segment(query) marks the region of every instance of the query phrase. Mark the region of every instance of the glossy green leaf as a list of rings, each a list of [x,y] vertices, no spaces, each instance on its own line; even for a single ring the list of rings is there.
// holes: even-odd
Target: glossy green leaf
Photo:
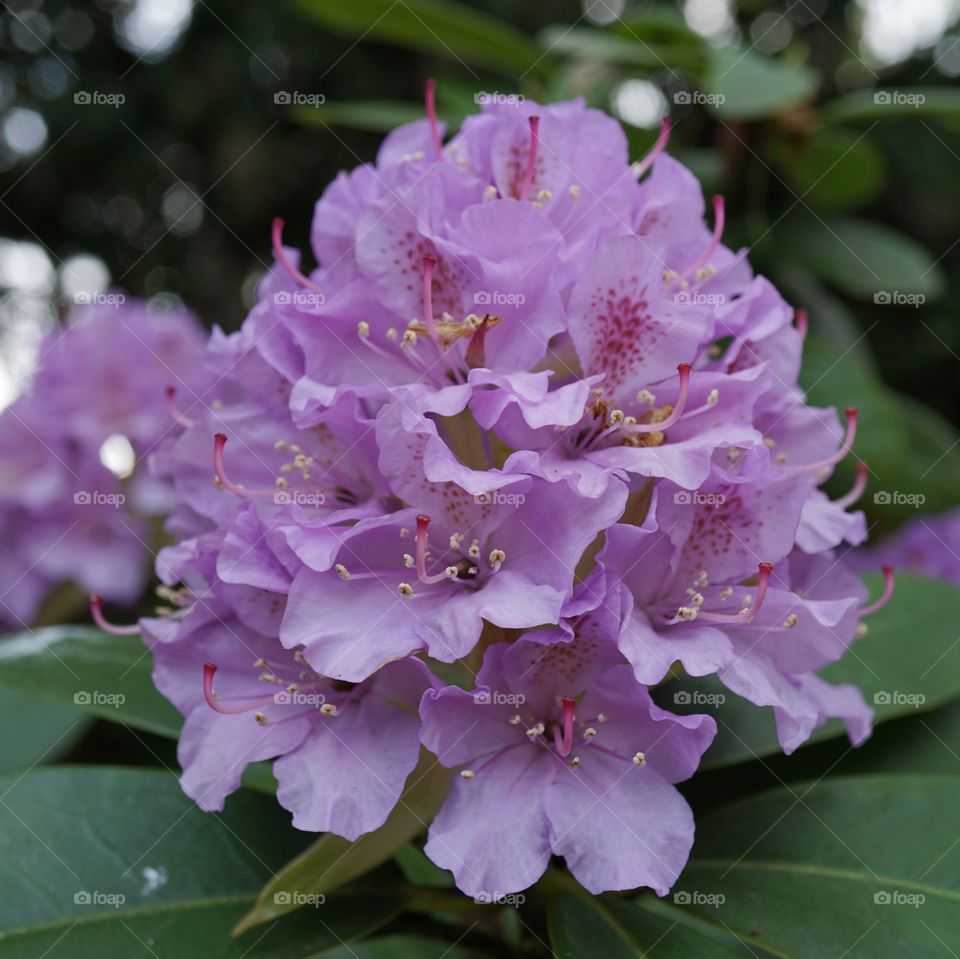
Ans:
[[[743,48],[721,47],[711,51],[703,88],[710,98],[708,104],[720,118],[749,120],[767,117],[810,98],[816,92],[818,81],[816,73],[807,67],[769,58]]]
[[[352,842],[332,834],[323,835],[273,876],[260,892],[253,907],[238,925],[237,930],[241,932],[290,912],[302,905],[291,895],[291,889],[303,894],[325,894],[360,876],[388,860],[426,826],[441,804],[449,785],[449,771],[439,765],[432,756],[424,752],[418,766],[410,775],[405,790],[396,807],[382,827]]]
[[[150,654],[138,637],[108,635],[88,626],[52,626],[14,635],[0,642],[0,685],[37,695],[66,706],[74,706],[85,712],[164,736],[177,737],[182,720],[177,712],[154,688],[151,677],[152,661]]]
[[[847,294],[883,305],[887,297],[917,295],[933,300],[943,292],[944,273],[930,253],[911,238],[878,223],[854,217],[819,218],[808,215],[794,215],[784,220],[777,229],[778,257],[788,261],[792,258]]]
[[[784,172],[795,192],[803,198],[803,202],[822,210],[843,211],[862,206],[876,195],[885,184],[886,164],[881,150],[862,132],[828,128],[820,131],[800,146],[790,141],[782,141],[772,151],[772,159]]]
[[[941,959],[960,938],[960,781],[957,777],[865,776],[796,784],[744,800],[698,819],[696,842],[690,862],[674,889],[672,899],[686,898],[677,908],[711,926],[734,933],[759,953],[799,959],[842,954],[849,959]]]
[[[475,954],[445,941],[429,939],[419,936],[385,936],[350,945],[343,946],[322,954],[324,959],[464,959]]]
[[[550,939],[556,959],[644,959],[649,956],[658,959],[732,959],[740,955],[739,951],[717,939],[715,934],[688,928],[674,920],[644,909],[640,905],[605,896],[600,897],[563,893],[550,897],[548,911]]]
[[[660,69],[666,66],[690,66],[698,64],[701,59],[699,47],[686,44],[673,44],[654,41],[650,42],[629,34],[621,34],[584,27],[571,27],[557,24],[542,31],[539,38],[543,47],[551,53],[624,66]]]
[[[960,621],[960,590],[951,584],[910,574],[898,574],[894,596],[889,605],[870,617],[868,634],[856,642],[843,658],[820,674],[831,683],[854,683],[874,710],[876,723],[929,710],[960,696],[960,649],[955,624]],[[760,709],[725,690],[714,677],[698,679],[683,677],[666,683],[657,693],[658,700],[668,708],[684,712],[709,712],[718,720],[718,735],[703,761],[703,768],[713,768],[780,753],[771,709]],[[811,743],[843,734],[842,726],[833,720],[813,733]],[[872,575],[866,578],[874,595],[880,592],[880,576]]]
[[[542,72],[547,63],[544,53],[521,32],[510,24],[454,0],[351,0],[345,3],[340,0],[297,0],[298,6],[312,20],[352,40],[359,36],[368,41],[381,41],[454,60],[466,71],[477,76],[472,67],[488,68],[512,77]]]
[[[953,88],[919,87],[906,87],[893,90],[873,90],[854,93],[840,97],[824,105],[821,111],[822,118],[831,123],[871,122],[895,119],[960,118],[960,90]]]
[[[397,898],[371,895],[332,896],[294,920],[276,926],[266,935],[253,934],[231,941],[230,930],[266,879],[303,845],[304,837],[289,827],[289,815],[268,798],[242,793],[230,798],[222,815],[204,814],[181,791],[174,775],[163,771],[94,767],[57,767],[0,782],[0,959],[102,959],[107,956],[155,955],[161,959],[298,959],[363,935],[394,915],[402,903]]]
[[[88,731],[91,720],[76,711],[12,689],[0,689],[0,728],[8,731],[15,730],[17,734],[4,736],[0,743],[0,774],[52,762],[67,752]]]

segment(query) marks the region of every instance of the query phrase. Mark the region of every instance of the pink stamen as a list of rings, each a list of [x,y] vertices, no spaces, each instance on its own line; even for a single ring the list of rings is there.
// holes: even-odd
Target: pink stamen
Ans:
[[[802,339],[806,338],[808,331],[808,313],[806,309],[800,308],[795,310],[795,315],[796,327]]]
[[[522,202],[528,200],[534,177],[538,150],[538,144],[539,116],[531,116],[529,120],[530,140],[527,166],[520,187],[519,198]]]
[[[446,571],[436,574],[428,575],[426,571],[426,564],[428,541],[428,530],[430,519],[426,514],[419,514],[416,519],[417,527],[415,542],[415,563],[419,581],[427,586],[448,578]]]
[[[683,414],[688,397],[690,376],[692,367],[690,363],[680,363],[677,368],[680,380],[677,399],[669,416],[661,422],[645,424],[635,424],[625,428],[630,432],[635,433],[645,433],[665,431],[675,424]]]
[[[195,425],[195,421],[185,415],[177,408],[175,400],[176,390],[174,386],[167,386],[165,390],[165,395],[166,407],[174,422],[183,427],[188,429]]]
[[[425,86],[425,108],[430,127],[433,143],[435,155],[435,159],[440,159],[442,152],[442,139],[439,128],[435,102],[435,91],[436,83],[433,77],[427,79]]]
[[[719,245],[725,227],[725,205],[723,196],[716,195],[712,199],[715,221],[711,241],[702,255],[681,274],[681,278],[687,278],[701,268],[705,266]]]
[[[104,617],[102,609],[102,598],[97,594],[90,594],[90,604],[91,614],[95,624],[104,632],[114,635],[127,636],[137,635],[141,632],[139,626],[135,624],[124,626],[120,626],[109,623]]]
[[[759,579],[756,593],[753,598],[751,605],[734,614],[725,614],[700,611],[697,618],[706,622],[717,623],[745,624],[750,622],[761,608],[766,594],[769,580],[774,568],[772,564],[766,563],[760,563],[758,567],[759,573]]]
[[[293,265],[284,251],[282,241],[282,233],[284,226],[284,220],[280,218],[274,218],[272,226],[272,241],[273,251],[276,259],[292,278],[299,284],[318,293],[322,293],[321,287],[312,281]]]
[[[432,256],[424,256],[423,261],[422,294],[424,314],[424,318],[431,340],[441,349],[433,315],[432,294],[433,272],[437,264],[436,258]]]
[[[846,457],[852,449],[856,436],[858,412],[857,408],[846,408],[846,435],[843,443],[836,453],[817,463],[807,464],[806,468],[815,472],[834,466]]]
[[[219,700],[213,689],[213,678],[218,668],[214,663],[204,663],[203,668],[203,691],[205,700],[209,707],[221,714],[231,715],[249,712],[274,703],[275,699],[273,695],[243,705],[229,706],[223,705]]]
[[[847,494],[835,500],[835,504],[843,509],[847,509],[860,499],[867,486],[868,469],[867,464],[863,462],[859,462],[856,467],[856,478],[853,486]]]
[[[564,713],[562,734],[559,727],[554,727],[554,739],[557,751],[560,756],[565,757],[570,754],[573,744],[573,731],[575,699],[568,697],[563,697],[562,704]]]
[[[671,131],[671,121],[669,115],[661,117],[660,131],[656,141],[646,156],[632,166],[634,174],[638,180],[651,167],[659,155],[663,153],[668,144]]]
[[[226,473],[225,468],[223,452],[228,437],[222,433],[216,433],[214,439],[214,462],[216,478],[224,488],[242,498],[265,497],[272,497],[276,495],[277,490],[267,489],[249,489],[230,480]]]
[[[892,566],[886,565],[881,568],[884,576],[884,588],[880,597],[873,603],[862,608],[859,612],[860,617],[868,616],[886,606],[889,601],[893,596],[895,583],[894,570]]]

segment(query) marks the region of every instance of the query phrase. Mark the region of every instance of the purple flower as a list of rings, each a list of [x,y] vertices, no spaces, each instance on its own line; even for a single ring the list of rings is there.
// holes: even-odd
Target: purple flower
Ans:
[[[691,777],[716,732],[715,722],[708,716],[676,716],[659,709],[626,666],[617,665],[616,649],[586,629],[571,642],[542,642],[533,636],[489,648],[472,693],[453,687],[427,691],[421,704],[423,742],[447,766],[462,767],[447,800],[432,824],[425,851],[435,863],[452,871],[460,888],[469,895],[515,892],[536,882],[553,854],[562,856],[578,881],[592,892],[648,886],[664,896],[682,870],[693,841],[693,819],[688,806],[673,784]]]

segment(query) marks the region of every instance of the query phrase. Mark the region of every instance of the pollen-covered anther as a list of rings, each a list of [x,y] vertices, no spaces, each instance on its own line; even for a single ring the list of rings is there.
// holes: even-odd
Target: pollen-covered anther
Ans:
[[[534,739],[544,734],[545,730],[545,725],[541,722],[539,722],[526,730],[526,734],[529,738]]]
[[[405,567],[409,568],[413,568],[415,565],[415,559],[411,554],[405,553],[403,555],[403,559]]]
[[[463,539],[465,534],[461,532],[455,532],[449,537],[449,542],[451,549],[458,549]]]
[[[350,578],[350,573],[346,566],[340,563],[335,564],[335,569],[338,575],[341,579],[346,580]]]
[[[709,578],[707,570],[700,570],[693,581],[695,587],[704,588],[709,585]]]
[[[485,201],[490,201],[496,199],[498,195],[498,191],[495,185],[489,184],[484,188],[483,199]]]
[[[410,598],[414,596],[414,591],[411,585],[402,581],[398,586],[399,595],[405,598]]]
[[[267,717],[264,713],[260,711],[254,712],[254,717],[256,721],[259,725],[267,725],[269,721]]]
[[[869,632],[869,625],[861,622],[857,624],[855,631],[855,637],[859,639],[865,637]]]
[[[589,727],[584,730],[583,735],[584,739],[588,740],[593,738],[597,735],[597,731],[594,727]]]
[[[358,335],[362,338],[368,338],[370,333],[369,323],[365,321],[359,321],[357,325],[357,329]]]
[[[298,663],[302,664],[306,662],[302,649],[296,649],[294,652],[294,660]]]
[[[610,424],[618,425],[624,422],[625,416],[624,411],[617,409],[610,411],[609,418]]]
[[[782,624],[784,628],[791,628],[795,627],[798,621],[798,617],[796,613],[790,613],[785,619]]]
[[[479,559],[480,555],[480,551],[479,540],[474,539],[468,549],[468,554],[471,558],[475,559]]]
[[[501,549],[494,548],[489,554],[489,561],[494,570],[495,571],[499,570],[506,557],[505,552]]]
[[[514,714],[509,720],[510,725],[519,725],[522,721],[522,717],[518,714]]]
[[[321,714],[328,716],[333,716],[337,714],[338,710],[337,705],[330,703],[323,703],[320,707]]]
[[[577,768],[580,764],[581,761],[579,756],[574,756],[569,760],[568,764],[570,768]]]
[[[692,621],[696,619],[699,614],[698,608],[691,606],[682,606],[678,608],[676,615],[678,619],[686,621]]]
[[[663,271],[662,275],[662,279],[667,283],[671,283],[677,279],[678,275],[676,271],[669,269]]]
[[[702,607],[704,603],[704,596],[698,592],[694,592],[690,597],[690,605],[696,608]]]
[[[453,565],[451,565],[446,567],[445,571],[445,575],[449,578],[456,578],[459,572],[458,567]]]
[[[763,445],[769,449],[773,449],[776,445],[776,441],[772,438],[768,437],[763,437]]]
[[[415,346],[417,343],[417,335],[415,331],[409,329],[404,331],[401,346]]]
[[[632,761],[634,765],[639,767],[644,765],[646,761],[645,753],[641,752],[636,752],[632,758]]]
[[[581,194],[581,187],[576,184],[571,184],[568,191],[571,197],[578,198]]]
[[[274,449],[278,451],[286,451],[289,447],[289,443],[285,440],[279,439],[274,444]]]
[[[732,595],[734,591],[732,587],[728,586],[722,588],[719,594],[720,600],[724,600],[728,599]]]
[[[715,406],[719,401],[720,394],[719,393],[719,389],[713,387],[708,394],[706,402],[708,406]]]
[[[605,713],[599,712],[597,718],[598,722],[603,723],[607,722],[607,717]]]
[[[464,780],[473,780],[476,776],[476,771],[469,769],[462,769],[459,774]]]

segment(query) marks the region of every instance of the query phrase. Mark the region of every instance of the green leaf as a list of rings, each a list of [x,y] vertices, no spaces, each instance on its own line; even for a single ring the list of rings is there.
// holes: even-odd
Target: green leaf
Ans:
[[[303,836],[289,828],[289,816],[270,799],[240,792],[229,800],[222,815],[204,814],[181,791],[175,777],[164,771],[92,767],[58,767],[0,781],[0,959],[35,959],[41,955],[79,959],[148,955],[191,959],[296,959],[360,936],[395,915],[403,902],[395,897],[359,895],[333,897],[292,921],[275,926],[266,937],[254,935],[230,941],[230,930],[262,884],[280,864],[302,846]]]
[[[812,97],[817,90],[818,75],[810,68],[764,57],[749,50],[729,46],[711,50],[703,88],[712,99],[710,106],[720,118],[749,120],[767,117]]]
[[[161,735],[176,738],[181,724],[179,714],[154,688],[151,676],[151,655],[137,637],[108,635],[92,627],[75,625],[47,627],[14,635],[0,642],[0,685],[35,694],[63,705],[75,706],[87,713]]]
[[[782,260],[793,259],[847,294],[883,304],[886,295],[920,295],[931,301],[943,292],[945,275],[928,251],[911,238],[878,223],[854,217],[817,218],[805,215],[794,215],[783,221],[776,231],[778,256]]]
[[[875,712],[876,723],[934,708],[960,695],[960,644],[957,640],[956,623],[960,621],[960,591],[950,583],[909,574],[897,574],[895,594],[889,605],[869,618],[869,634],[857,641],[842,659],[820,673],[831,683],[852,683],[860,689]],[[725,690],[713,676],[700,679],[683,677],[663,685],[656,698],[668,708],[686,712],[710,711],[718,721],[718,736],[705,757],[702,768],[716,768],[780,752],[771,710],[758,708]],[[811,743],[844,734],[841,724],[833,720],[813,733]],[[866,578],[874,595],[879,593],[881,578],[872,574]]]
[[[947,118],[954,119],[960,117],[960,89],[944,87],[907,87],[896,90],[859,92],[840,97],[824,105],[821,111],[822,118],[830,123],[873,122],[884,120],[911,118]]]
[[[442,869],[429,860],[421,849],[411,843],[408,843],[398,850],[394,858],[409,883],[414,886],[438,888],[450,888],[454,886],[454,880],[452,875],[448,870]]]
[[[53,762],[68,751],[89,730],[90,720],[78,714],[74,709],[62,707],[12,689],[0,689],[0,728],[8,731],[15,730],[16,735],[5,735],[0,742],[0,774],[30,767],[43,762]]]
[[[551,945],[556,959],[641,959],[648,956],[666,959],[733,959],[741,953],[718,940],[715,934],[684,927],[674,919],[664,917],[643,909],[640,905],[605,896],[601,897],[561,893],[549,898],[548,919]]]
[[[667,66],[685,66],[690,67],[700,64],[702,57],[699,46],[687,44],[672,45],[654,41],[650,43],[632,35],[615,33],[592,28],[581,28],[558,24],[545,28],[539,35],[540,44],[551,53],[624,66],[661,69]]]
[[[773,161],[782,168],[795,191],[803,197],[803,201],[823,210],[838,211],[853,209],[863,205],[874,197],[883,186],[886,174],[886,163],[880,149],[862,133],[839,129],[828,129],[820,131],[800,146],[789,140],[779,140],[771,152]]]
[[[871,776],[831,779],[811,784],[796,784],[744,800],[699,819],[693,855],[672,894],[690,898],[683,912],[731,932],[763,953],[800,959],[842,954],[849,959],[902,959],[906,951],[912,959],[943,959],[946,945],[960,942],[960,783],[957,777]]]
[[[323,959],[466,959],[471,955],[476,955],[447,942],[418,936],[389,936],[369,940],[323,953]]]
[[[419,763],[408,779],[403,795],[384,825],[352,842],[332,834],[325,834],[275,874],[260,892],[253,907],[237,926],[237,931],[242,932],[294,910],[300,905],[290,894],[291,889],[306,894],[324,894],[362,875],[388,860],[424,828],[440,806],[448,788],[450,773],[429,754],[423,751]]]
[[[487,68],[511,77],[544,72],[548,62],[544,54],[520,31],[508,23],[453,0],[351,0],[345,3],[340,0],[297,0],[297,4],[309,18],[352,40],[361,35],[366,42],[379,40],[406,48],[455,60],[468,72],[477,76],[472,67]]]

